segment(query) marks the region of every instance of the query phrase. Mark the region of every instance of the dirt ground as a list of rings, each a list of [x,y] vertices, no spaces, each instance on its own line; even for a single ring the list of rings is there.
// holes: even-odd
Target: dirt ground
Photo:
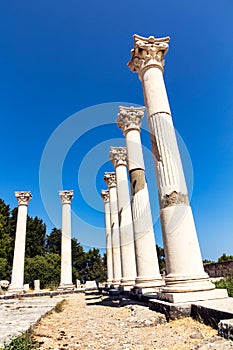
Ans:
[[[148,309],[147,307],[128,300],[119,304],[119,302],[106,299],[102,300],[98,295],[91,293],[87,295],[81,294],[74,294],[67,297],[61,308],[57,308],[58,313],[55,310],[49,315],[43,318],[40,322],[34,329],[34,337],[40,344],[40,349],[64,350],[85,349],[124,350],[122,349],[137,350],[148,350],[152,349],[175,350],[202,349],[200,350],[215,349],[224,350],[233,349],[233,343],[217,336],[217,331],[190,318],[185,318],[167,323],[164,316]]]

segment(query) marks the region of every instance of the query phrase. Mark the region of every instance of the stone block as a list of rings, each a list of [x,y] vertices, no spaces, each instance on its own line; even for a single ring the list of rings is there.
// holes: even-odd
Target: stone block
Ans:
[[[9,286],[9,281],[5,280],[1,280],[0,283],[0,288],[2,288],[7,289]]]
[[[26,292],[30,290],[29,284],[24,284],[23,290]]]
[[[34,290],[35,292],[40,291],[40,280],[38,279],[39,280],[34,280]]]
[[[76,287],[77,289],[81,288],[81,283],[79,279],[76,279]]]
[[[149,308],[154,311],[164,314],[165,314],[167,321],[173,320],[179,318],[185,317],[189,317],[191,313],[191,304],[189,303],[179,303],[177,304],[164,301],[160,300],[153,299],[149,300]]]
[[[233,298],[225,298],[227,299],[210,300],[192,303],[191,314],[192,317],[209,325],[216,329],[218,328],[218,325],[221,320],[233,319]]]
[[[223,337],[230,340],[233,340],[233,319],[229,319],[225,320],[221,320],[218,325],[218,334]]]
[[[86,289],[97,289],[98,288],[97,285],[96,281],[86,281]]]
[[[223,299],[228,297],[228,294],[226,289],[213,289],[213,290],[189,292],[166,293],[162,292],[158,293],[158,299],[165,301],[167,301],[173,303],[177,303],[192,302],[205,300],[216,299]]]

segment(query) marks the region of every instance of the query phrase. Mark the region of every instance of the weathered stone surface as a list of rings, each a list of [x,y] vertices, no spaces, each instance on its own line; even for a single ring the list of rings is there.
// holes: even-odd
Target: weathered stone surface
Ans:
[[[9,284],[9,281],[5,280],[1,280],[0,283],[0,288],[5,288],[3,289],[8,288]]]
[[[212,338],[206,339],[200,343],[195,345],[192,349],[193,350],[228,350],[233,349],[233,343],[230,341],[225,340],[220,338],[221,337],[214,336]]]
[[[96,281],[86,281],[86,289],[97,289],[97,286]]]
[[[159,300],[151,299],[149,302],[149,308],[154,311],[159,312],[165,315],[167,320],[173,320],[179,318],[187,317],[190,316],[191,312],[191,304],[187,303],[179,303],[177,304]]]
[[[203,301],[193,303],[192,305],[191,316],[199,320],[201,320],[206,324],[211,326],[217,329],[218,328],[218,324],[221,320],[233,318],[233,298],[226,298],[228,299],[210,300]]]
[[[227,339],[233,340],[233,319],[230,319],[226,320],[221,320],[218,325],[218,334],[223,337]]]
[[[132,327],[140,328],[143,327],[147,327],[156,326],[160,324],[164,324],[167,323],[166,317],[162,314],[151,310],[147,306],[132,304],[133,305],[129,305],[125,306],[131,311],[131,317],[127,318],[126,320],[128,324]]]
[[[221,262],[217,262],[209,263],[204,264],[204,268],[210,277],[224,277],[229,276],[233,274],[233,261],[225,261]]]
[[[40,297],[38,298],[28,298],[20,300],[18,299],[9,299],[11,300],[4,299],[0,300],[0,348],[3,346],[4,342],[9,342],[12,337],[16,337],[30,329],[33,326],[40,320],[42,316],[46,314],[54,308],[62,299],[61,297],[56,297],[52,298],[48,297]]]

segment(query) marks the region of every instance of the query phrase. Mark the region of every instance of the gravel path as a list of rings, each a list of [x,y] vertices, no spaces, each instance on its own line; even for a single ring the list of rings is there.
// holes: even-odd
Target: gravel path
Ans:
[[[34,337],[40,344],[40,350],[90,349],[119,350],[127,349],[132,350],[148,350],[152,349],[175,350],[181,350],[196,349],[205,350],[212,349],[222,350],[233,349],[233,343],[217,336],[217,331],[211,328],[189,318],[177,320],[167,323],[164,316],[148,309],[146,306],[139,305],[132,301],[124,300],[119,304],[119,301],[113,301],[106,299],[102,301],[97,294],[91,293],[86,295],[81,294],[71,295],[67,298],[63,306],[63,311],[59,313],[54,312],[42,319],[34,329]]]

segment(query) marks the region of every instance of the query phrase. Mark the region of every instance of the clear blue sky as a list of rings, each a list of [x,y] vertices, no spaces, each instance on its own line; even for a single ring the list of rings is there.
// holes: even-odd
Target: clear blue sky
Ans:
[[[233,255],[233,46],[232,20],[233,16],[233,0],[159,1],[92,1],[51,0],[29,1],[3,0],[0,4],[0,81],[1,151],[0,195],[12,208],[17,205],[14,190],[31,190],[33,198],[29,206],[29,215],[41,217],[48,224],[48,234],[54,225],[61,226],[61,207],[58,196],[58,189],[72,189],[76,192],[73,204],[73,234],[83,244],[104,247],[104,228],[103,203],[98,192],[104,187],[103,174],[105,170],[114,170],[108,160],[109,146],[125,145],[122,134],[115,124],[118,104],[143,105],[143,97],[141,84],[136,74],[131,73],[127,66],[133,44],[133,34],[171,37],[170,48],[166,58],[165,79],[176,129],[181,136],[180,140],[190,192],[193,184],[191,203],[194,213],[200,243],[204,258],[216,259],[224,252]],[[155,226],[155,234],[158,244],[162,244],[158,213],[157,197],[148,134],[143,130],[142,135],[146,160],[148,181]],[[41,175],[42,182],[39,186],[41,159],[43,152]],[[49,194],[44,199],[46,210],[40,192]],[[146,119],[142,128],[146,129]]]

